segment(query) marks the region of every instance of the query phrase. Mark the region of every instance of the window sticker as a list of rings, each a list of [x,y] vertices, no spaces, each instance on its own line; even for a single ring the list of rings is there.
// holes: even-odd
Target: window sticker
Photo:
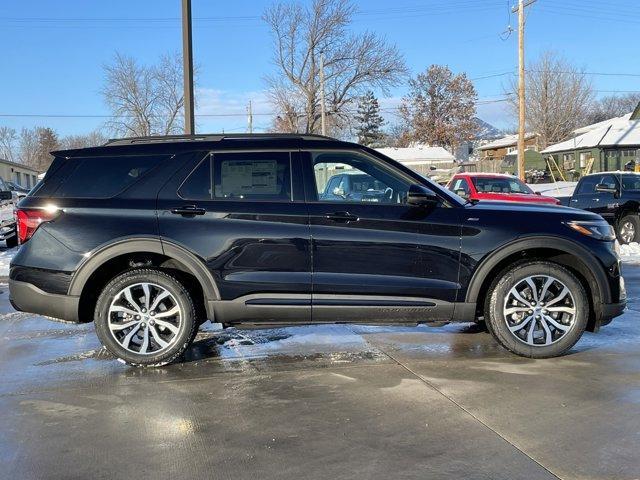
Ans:
[[[236,196],[248,194],[255,195],[276,195],[280,193],[278,188],[277,179],[277,170],[278,164],[276,160],[260,161],[223,161],[221,165],[221,192],[224,197],[231,196]]]

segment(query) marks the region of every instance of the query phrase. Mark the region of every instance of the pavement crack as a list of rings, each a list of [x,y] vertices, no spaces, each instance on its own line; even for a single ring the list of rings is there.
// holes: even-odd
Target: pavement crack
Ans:
[[[431,382],[413,370],[408,366],[380,347],[376,346],[378,350],[399,366],[408,372],[417,379],[436,392],[473,419],[492,432],[508,444],[535,463],[555,478],[562,480],[561,478],[547,467],[524,451],[499,432],[493,428],[468,409],[444,392]]]

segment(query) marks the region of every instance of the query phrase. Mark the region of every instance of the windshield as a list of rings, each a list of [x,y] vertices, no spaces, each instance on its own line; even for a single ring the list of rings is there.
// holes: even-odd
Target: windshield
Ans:
[[[632,175],[622,175],[621,177],[623,190],[640,190],[640,175],[636,175],[630,174]]]
[[[473,183],[479,193],[509,193],[532,194],[533,192],[529,187],[517,178],[493,177],[472,177]]]

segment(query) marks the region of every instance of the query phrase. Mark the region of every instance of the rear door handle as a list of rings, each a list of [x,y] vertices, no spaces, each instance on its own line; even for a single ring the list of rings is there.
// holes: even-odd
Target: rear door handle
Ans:
[[[187,205],[185,206],[178,207],[171,209],[171,213],[186,216],[190,216],[203,215],[207,212],[204,208],[200,208],[194,205]]]
[[[347,223],[357,221],[360,219],[355,215],[353,215],[348,212],[334,212],[325,215],[325,219],[340,223]]]

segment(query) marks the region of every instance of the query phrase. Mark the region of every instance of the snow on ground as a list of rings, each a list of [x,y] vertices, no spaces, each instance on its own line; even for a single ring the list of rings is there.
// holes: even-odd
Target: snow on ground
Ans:
[[[621,258],[624,263],[633,264],[640,264],[640,243],[633,242],[629,244],[624,244],[620,246],[620,252]]]
[[[533,191],[539,192],[543,195],[555,197],[566,196],[571,196],[578,182],[558,181],[560,182],[551,183],[529,184],[529,186]]]
[[[8,249],[0,249],[0,277],[9,277],[9,266],[12,259],[18,251],[18,247]]]

